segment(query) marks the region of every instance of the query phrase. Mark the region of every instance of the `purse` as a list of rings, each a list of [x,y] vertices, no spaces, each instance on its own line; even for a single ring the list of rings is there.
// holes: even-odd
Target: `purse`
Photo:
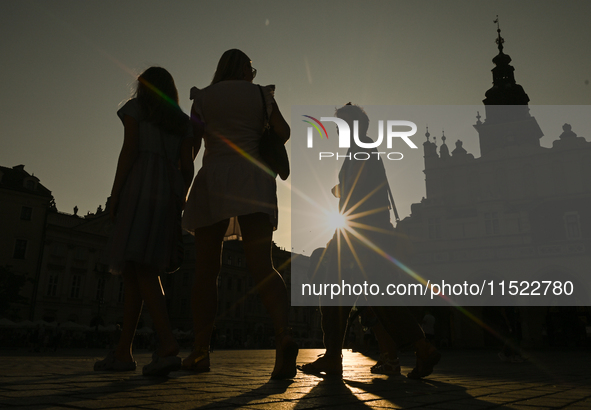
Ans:
[[[263,104],[264,118],[265,125],[263,131],[259,144],[259,152],[264,162],[266,163],[270,170],[279,175],[282,180],[285,180],[289,177],[290,171],[289,159],[283,142],[270,125],[266,107],[266,105],[262,87],[258,85]]]

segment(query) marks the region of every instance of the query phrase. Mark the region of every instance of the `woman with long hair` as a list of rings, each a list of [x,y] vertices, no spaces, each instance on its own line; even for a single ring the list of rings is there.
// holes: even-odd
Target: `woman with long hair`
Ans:
[[[135,97],[128,101],[117,113],[124,126],[124,143],[119,157],[116,174],[108,207],[114,224],[110,254],[110,269],[113,274],[122,274],[125,288],[123,327],[117,346],[106,358],[95,363],[94,369],[116,371],[135,370],[137,363],[133,360],[132,347],[135,332],[144,302],[147,306],[159,339],[159,346],[153,356],[152,362],[143,368],[144,375],[166,375],[171,371],[180,369],[179,346],[173,335],[167,311],[165,298],[159,275],[176,262],[181,211],[194,171],[191,150],[194,141],[189,117],[182,112],[178,104],[178,93],[172,76],[162,67],[150,67],[138,77]]]
[[[191,94],[194,123],[201,124],[205,146],[203,165],[193,183],[183,218],[183,227],[195,234],[196,256],[196,278],[192,291],[192,308],[195,337],[194,351],[183,362],[183,368],[197,372],[208,371],[210,367],[209,345],[217,309],[217,278],[220,271],[222,244],[228,230],[238,221],[248,268],[255,282],[263,303],[271,316],[275,328],[276,360],[271,378],[280,379],[294,378],[296,371],[297,346],[293,340],[288,325],[288,297],[285,283],[273,266],[271,257],[272,235],[277,225],[276,175],[265,166],[258,151],[267,109],[269,122],[284,143],[289,139],[290,129],[273,98],[274,86],[261,87],[252,83],[256,73],[248,56],[238,49],[225,51],[219,62],[211,84],[202,90],[193,87]]]

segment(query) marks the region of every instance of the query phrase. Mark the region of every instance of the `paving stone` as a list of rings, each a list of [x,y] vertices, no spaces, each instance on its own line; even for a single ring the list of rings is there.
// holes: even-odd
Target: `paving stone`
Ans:
[[[369,368],[375,361],[358,353],[344,352],[344,380],[325,379],[300,373],[293,381],[269,381],[275,353],[271,350],[217,351],[212,355],[212,372],[201,374],[175,372],[166,378],[146,378],[141,375],[141,366],[148,363],[151,355],[147,352],[135,353],[140,368],[136,372],[114,373],[91,371],[94,360],[105,356],[106,351],[75,351],[31,355],[26,352],[0,352],[0,407],[28,409],[109,409],[188,410],[241,408],[246,409],[284,409],[309,410],[326,408],[345,409],[383,409],[408,408],[442,410],[518,409],[527,410],[565,408],[579,410],[591,408],[591,376],[588,371],[591,366],[591,358],[578,352],[536,352],[545,359],[543,369],[532,362],[515,366],[497,361],[495,353],[490,351],[443,351],[444,358],[431,376],[421,381],[410,380],[403,376],[389,377],[370,373]],[[313,361],[321,351],[316,349],[302,349],[298,358],[300,364]],[[414,357],[402,356],[404,374],[412,369]]]

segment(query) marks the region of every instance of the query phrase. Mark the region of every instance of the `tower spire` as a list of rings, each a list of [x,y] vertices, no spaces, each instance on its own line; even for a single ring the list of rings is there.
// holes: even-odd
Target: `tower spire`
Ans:
[[[496,40],[496,42],[498,46],[499,52],[501,52],[502,54],[504,40],[501,36],[501,31],[500,29],[499,18],[497,14],[495,21],[493,22],[497,24],[497,30],[498,36]]]
[[[501,32],[498,15],[494,22],[497,26],[497,34],[496,43],[499,51],[492,61],[496,66],[492,69],[493,81],[493,87],[486,92],[486,97],[483,101],[485,105],[528,105],[529,98],[521,86],[517,84],[514,75],[514,67],[510,65],[512,58],[503,52],[505,39],[501,36]],[[490,117],[487,114],[487,119]]]
[[[449,149],[446,144],[446,140],[447,138],[444,133],[444,130],[442,130],[442,134],[441,141],[442,139],[442,144],[440,148],[440,158],[444,159],[450,157],[449,150]]]
[[[498,14],[495,20],[497,35],[495,41],[499,52],[492,60],[495,66],[492,70],[493,84],[491,88],[486,91],[483,102],[485,106],[485,120],[481,121],[480,113],[476,116],[477,121],[474,126],[479,134],[481,155],[485,156],[496,149],[512,147],[518,145],[526,145],[532,147],[540,147],[539,140],[543,134],[534,118],[530,115],[528,106],[529,98],[522,86],[516,83],[514,73],[515,69],[511,64],[511,57],[503,52],[505,41],[501,34]]]

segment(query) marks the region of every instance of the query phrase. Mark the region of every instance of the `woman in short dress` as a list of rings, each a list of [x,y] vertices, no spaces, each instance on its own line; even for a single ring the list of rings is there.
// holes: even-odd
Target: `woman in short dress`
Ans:
[[[183,218],[183,227],[195,235],[196,253],[196,278],[192,291],[192,308],[195,337],[194,351],[183,362],[183,368],[197,372],[208,371],[210,367],[209,345],[217,308],[217,278],[220,271],[223,240],[229,230],[238,221],[248,268],[260,293],[261,298],[274,323],[276,346],[276,361],[271,378],[281,379],[292,378],[296,375],[297,346],[291,336],[288,326],[288,297],[285,283],[273,266],[271,257],[272,235],[277,225],[276,175],[265,166],[259,154],[259,144],[265,120],[264,109],[268,112],[269,122],[284,143],[289,139],[290,129],[273,98],[274,86],[261,87],[251,83],[257,71],[252,68],[250,59],[241,50],[233,49],[225,52],[220,59],[211,85],[201,90],[195,88],[191,89],[193,123],[202,126],[205,149],[202,166],[193,183]]]
[[[124,126],[124,139],[108,208],[114,224],[110,249],[110,269],[113,274],[123,274],[125,293],[122,332],[116,347],[106,358],[95,363],[95,370],[119,371],[134,370],[137,365],[132,356],[132,346],[137,325],[144,302],[148,309],[159,338],[159,346],[152,358],[152,362],[143,368],[143,375],[165,375],[180,368],[179,346],[174,337],[168,315],[164,294],[159,276],[173,263],[180,230],[179,224],[182,204],[193,176],[193,164],[190,151],[194,140],[189,117],[183,113],[178,105],[178,94],[173,78],[168,71],[160,67],[150,67],[139,76],[135,97],[127,102],[117,113]]]

